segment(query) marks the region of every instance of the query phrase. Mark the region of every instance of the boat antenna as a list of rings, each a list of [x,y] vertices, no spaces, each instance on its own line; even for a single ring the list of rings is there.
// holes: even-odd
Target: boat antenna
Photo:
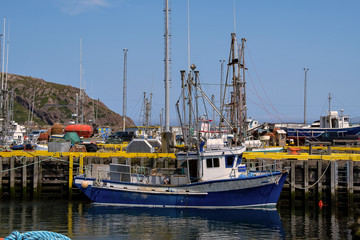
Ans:
[[[6,56],[6,62],[5,77],[5,84],[4,88],[7,89],[8,73],[8,67],[9,51],[9,45],[10,31],[10,27],[9,22],[8,20],[7,27],[8,25],[7,30],[8,31],[6,45],[7,45]],[[5,42],[5,39],[4,40]]]
[[[329,98],[328,96],[329,102],[329,113],[328,111],[329,116],[328,114],[329,120],[329,127],[332,128],[331,115],[331,93],[329,93]]]
[[[190,68],[190,9],[189,11],[190,7],[190,3],[189,5],[190,0],[188,0],[188,9],[186,10],[188,10],[187,14],[188,12],[187,24],[188,22],[187,29],[187,33],[188,37],[187,41],[188,49],[188,57],[187,61],[188,61],[187,63],[188,67],[188,71],[189,73],[191,69]]]
[[[3,45],[3,54],[2,61],[3,59],[2,65],[1,78],[2,88],[1,88],[3,91],[4,87],[4,74],[3,74],[5,69],[5,65],[4,67],[5,61],[5,50],[6,34],[5,30],[6,24],[6,19],[4,16],[4,25],[3,40],[4,38]]]
[[[235,8],[236,10],[236,3],[235,5],[236,1],[237,0],[234,0],[233,13],[234,17],[233,15],[234,19],[234,32],[236,35],[236,13]]]

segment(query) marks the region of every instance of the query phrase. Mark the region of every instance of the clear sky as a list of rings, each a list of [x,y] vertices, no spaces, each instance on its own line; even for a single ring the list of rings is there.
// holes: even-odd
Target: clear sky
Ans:
[[[332,94],[332,110],[342,110],[353,118],[360,120],[359,82],[360,78],[360,1],[356,0],[337,1],[329,0],[190,0],[190,29],[191,63],[195,63],[200,73],[200,78],[203,83],[218,84],[220,80],[220,59],[228,59],[230,44],[230,34],[236,30],[237,38],[247,38],[247,67],[248,115],[262,122],[302,122],[304,114],[304,67],[310,68],[307,75],[307,123],[318,119],[328,107],[327,103],[328,93]],[[0,0],[0,32],[3,32],[3,17],[6,17],[9,40],[9,59],[8,72],[23,75],[41,78],[47,81],[79,87],[79,48],[80,36],[83,40],[83,66],[87,94],[91,97],[102,101],[111,109],[122,115],[123,48],[128,48],[128,80],[127,115],[139,124],[143,92],[153,92],[153,102],[152,123],[159,123],[159,114],[164,105],[164,0]],[[171,6],[172,12],[172,81],[170,93],[170,120],[173,125],[178,124],[174,105],[180,94],[180,70],[187,69],[187,0],[172,0]],[[209,95],[214,94],[217,106],[219,101],[219,90],[217,85],[204,85],[204,89]],[[236,21],[234,25],[234,5]]]

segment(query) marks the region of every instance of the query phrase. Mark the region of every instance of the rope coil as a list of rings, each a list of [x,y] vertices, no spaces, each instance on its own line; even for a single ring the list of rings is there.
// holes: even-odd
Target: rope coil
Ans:
[[[21,234],[21,233],[17,231],[13,231],[9,236],[4,239],[7,240],[21,240],[25,239],[30,240],[71,240],[70,238],[64,235],[57,233],[46,231],[34,231],[26,232]]]

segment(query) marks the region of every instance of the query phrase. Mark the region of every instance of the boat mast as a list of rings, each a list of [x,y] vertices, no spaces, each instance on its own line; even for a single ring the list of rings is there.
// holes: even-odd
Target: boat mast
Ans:
[[[220,103],[219,110],[220,108],[222,113],[222,105],[224,104],[223,101],[223,65],[225,61],[225,59],[221,60],[218,61],[221,63],[221,68],[220,85]],[[222,121],[222,117],[219,115],[220,118],[219,123],[219,136],[221,139],[222,135],[222,130],[221,125]]]
[[[329,120],[329,127],[332,128],[331,115],[331,93],[329,93],[329,98],[328,96],[329,102],[329,110],[328,114]]]
[[[247,131],[246,120],[247,116],[246,99],[246,94],[245,69],[246,71],[245,62],[245,58],[244,54],[246,38],[241,39],[242,42],[240,47],[237,46],[236,34],[232,32],[231,37],[232,39],[228,66],[228,70],[227,77],[229,76],[229,68],[232,67],[232,85],[227,85],[228,79],[226,79],[224,94],[226,94],[226,89],[228,86],[232,86],[232,91],[230,94],[231,99],[230,108],[230,120],[233,125],[234,141],[236,145],[237,145],[244,141],[247,135]]]
[[[241,45],[241,49],[239,49],[239,58],[241,62],[238,65],[238,76],[240,87],[239,91],[240,95],[240,125],[241,123],[240,129],[242,132],[241,136],[240,134],[240,139],[243,143],[244,142],[247,136],[247,126],[246,121],[247,117],[247,113],[246,92],[246,88],[245,73],[246,69],[245,64],[245,44],[246,40],[247,39],[243,38],[241,40],[242,44]],[[240,69],[242,69],[242,78],[240,74],[240,73]]]

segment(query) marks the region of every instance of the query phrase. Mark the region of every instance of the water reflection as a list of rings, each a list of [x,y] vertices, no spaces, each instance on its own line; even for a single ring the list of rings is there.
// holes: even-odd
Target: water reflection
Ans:
[[[352,211],[337,211],[299,208],[295,209],[282,208],[278,211],[260,210],[217,210],[183,209],[128,208],[94,205],[87,202],[68,202],[60,201],[34,201],[26,202],[6,201],[0,202],[0,238],[7,236],[14,230],[22,232],[41,230],[57,232],[68,236],[73,239],[221,239],[307,239],[311,238],[320,239],[347,239],[351,238],[347,225],[353,221]]]
[[[279,210],[286,236],[287,239],[352,239],[349,227],[354,221],[354,210],[346,207],[326,207],[322,209],[315,207],[309,209],[299,205],[296,209],[292,209],[282,208]]]
[[[272,236],[275,238],[283,238],[283,230],[279,215],[277,211],[251,210],[216,210],[194,209],[175,209],[131,208],[127,208],[96,206],[94,205],[86,210],[84,217],[91,220],[91,222],[96,223],[101,222],[101,225],[96,224],[90,227],[97,232],[99,228],[109,228],[109,233],[113,232],[111,228],[115,226],[123,227],[125,224],[128,229],[121,229],[122,233],[132,238],[143,239],[156,237],[164,239],[170,236],[173,238],[202,238],[206,239],[219,237],[224,238],[249,238],[268,239]]]

